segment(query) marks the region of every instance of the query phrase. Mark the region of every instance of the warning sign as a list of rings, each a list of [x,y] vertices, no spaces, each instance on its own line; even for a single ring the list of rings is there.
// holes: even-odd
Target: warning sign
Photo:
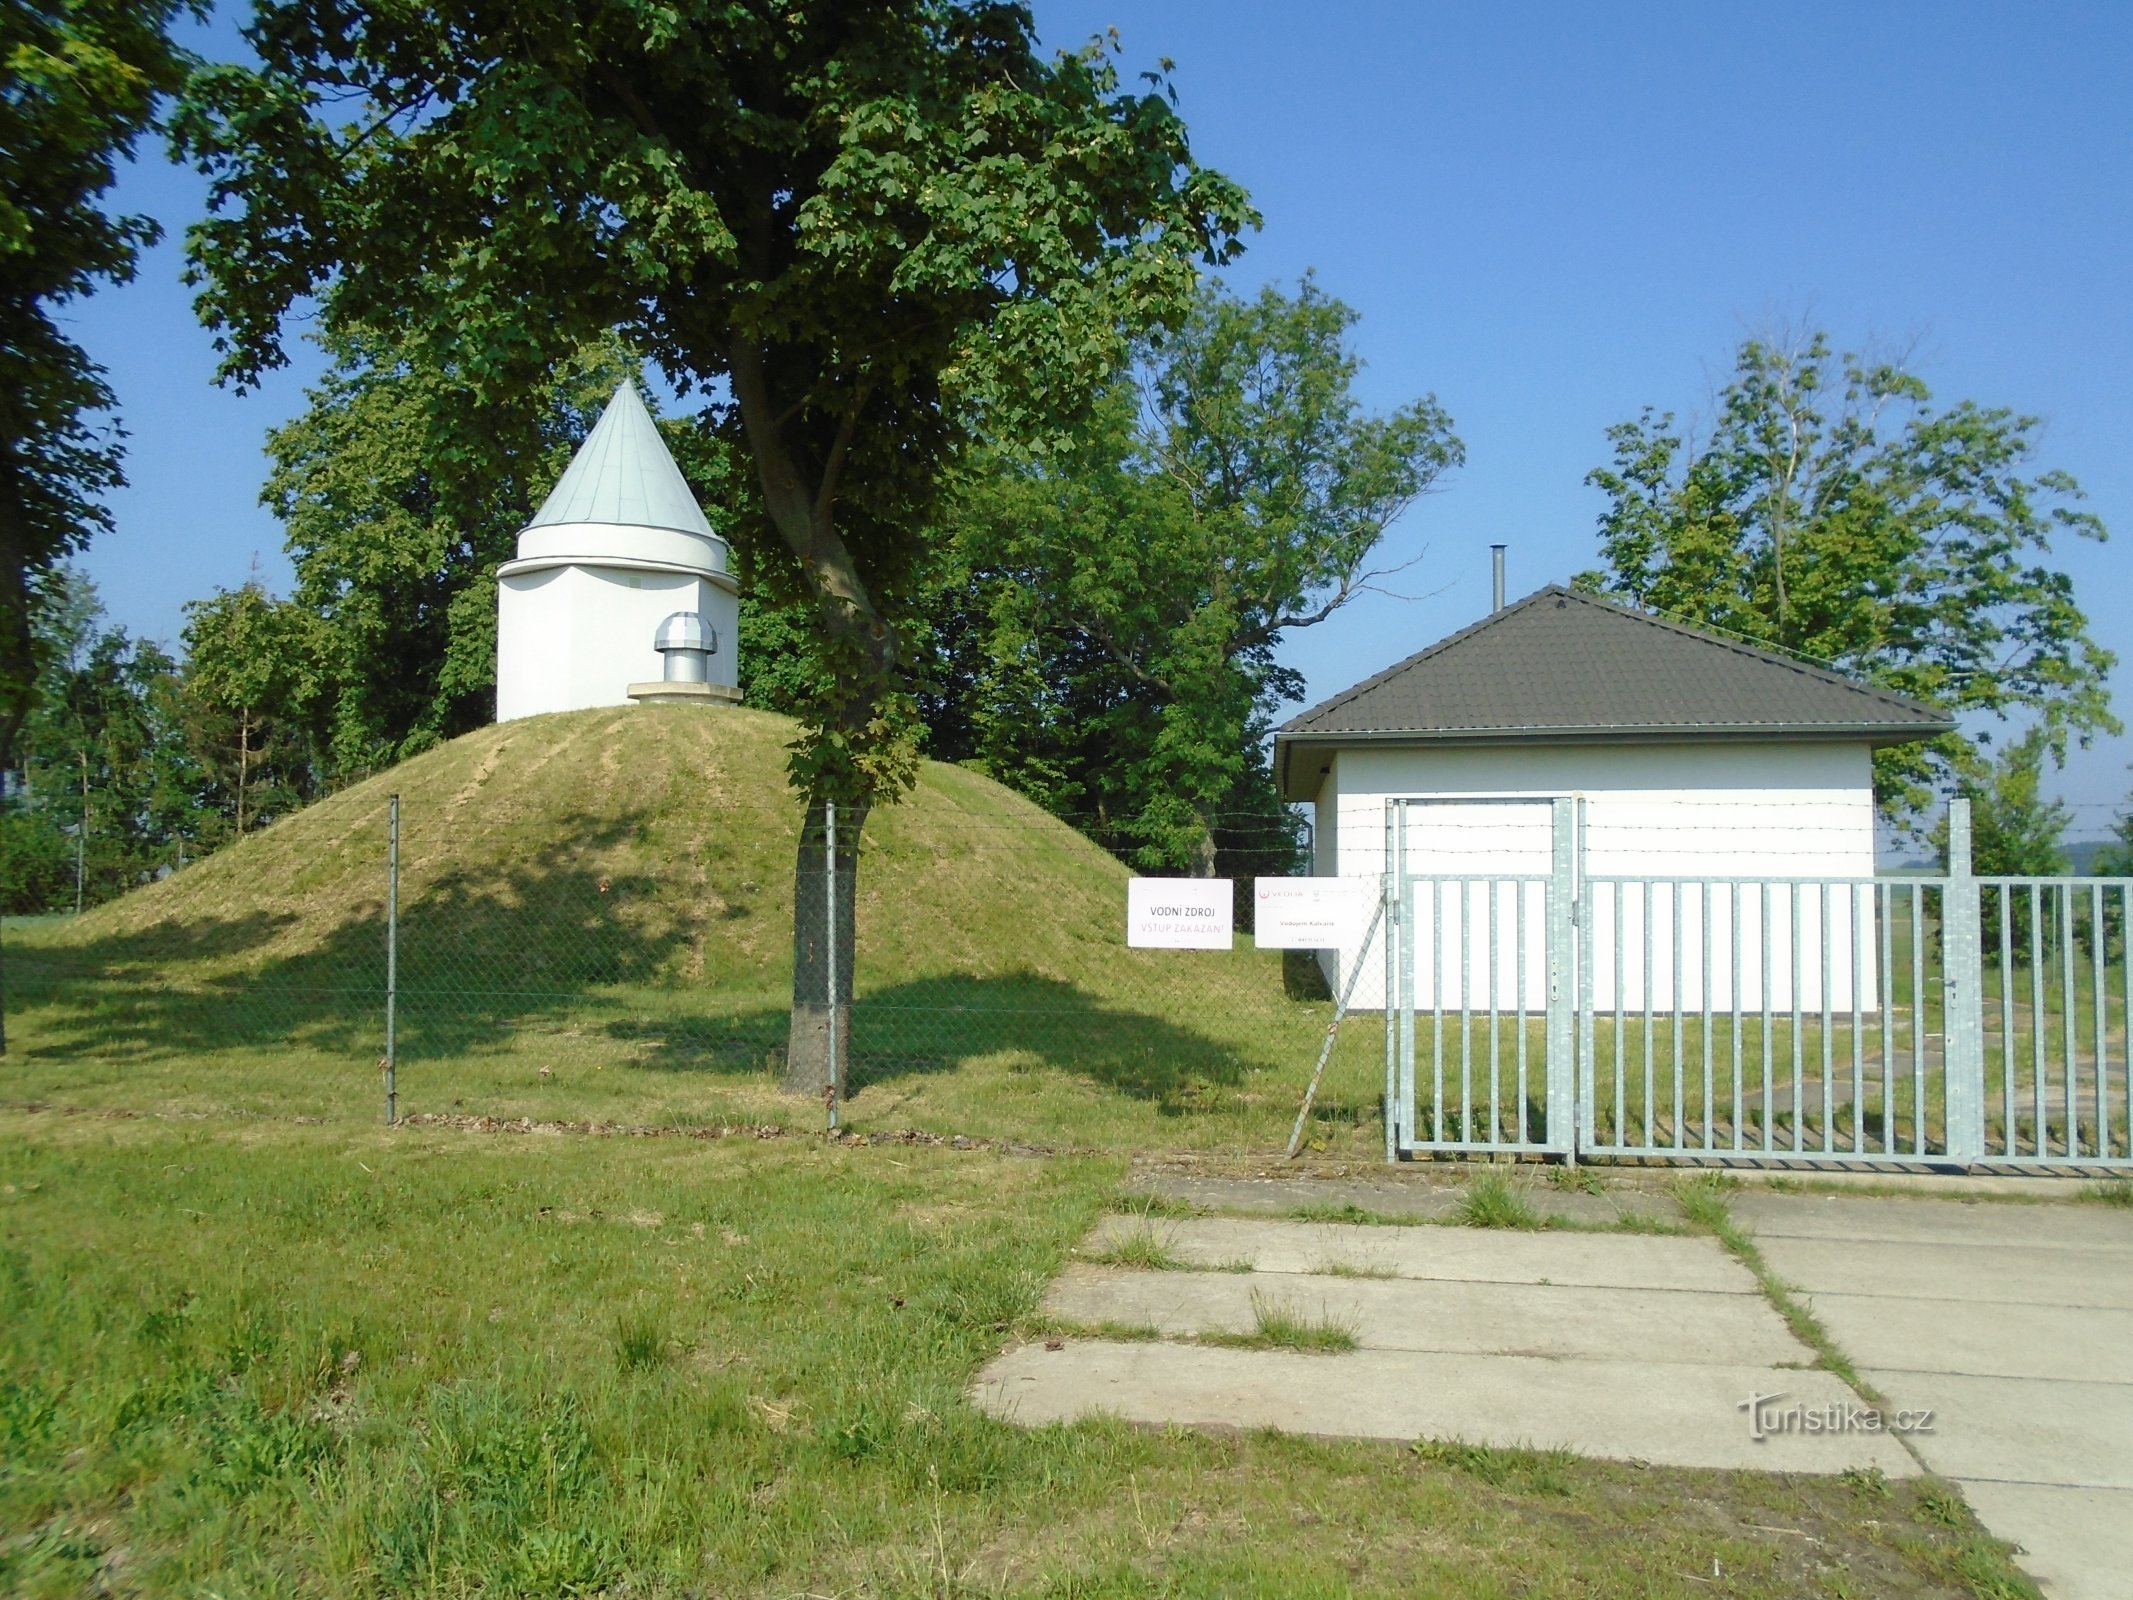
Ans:
[[[1135,948],[1212,949],[1229,950],[1233,943],[1233,883],[1226,879],[1134,878],[1128,883],[1127,944]]]

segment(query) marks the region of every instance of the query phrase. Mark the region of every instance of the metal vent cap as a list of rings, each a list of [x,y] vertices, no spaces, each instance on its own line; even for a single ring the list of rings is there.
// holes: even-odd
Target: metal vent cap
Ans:
[[[700,651],[707,654],[715,653],[717,646],[716,632],[703,615],[693,611],[672,613],[661,622],[655,635],[654,648],[659,651]]]

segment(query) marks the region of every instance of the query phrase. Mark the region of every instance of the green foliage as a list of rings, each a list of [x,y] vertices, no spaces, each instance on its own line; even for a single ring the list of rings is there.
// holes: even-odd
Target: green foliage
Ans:
[[[1937,410],[1923,381],[1899,365],[1833,355],[1825,334],[1742,345],[1705,439],[1692,440],[1669,413],[1646,412],[1609,430],[1615,460],[1586,479],[1611,501],[1599,524],[1606,569],[1581,575],[1580,586],[1833,664],[1857,678],[1966,716],[2034,717],[2055,757],[2074,739],[2117,730],[2105,686],[2114,657],[2091,639],[2068,577],[2044,564],[2055,537],[2104,538],[2073,477],[2054,469],[2032,471],[2041,426],[2036,419],[1966,401]],[[1975,755],[1962,735],[1875,752],[1876,796],[1889,816],[1915,815],[1935,786],[1968,769]]]
[[[799,8],[453,0],[367,16],[360,29],[294,0],[256,0],[250,31],[261,64],[198,73],[178,123],[181,140],[212,180],[212,213],[191,240],[203,312],[225,343],[224,376],[244,384],[281,360],[280,326],[294,305],[318,294],[330,327],[391,327],[408,361],[458,376],[475,407],[536,389],[564,354],[616,329],[685,388],[711,394],[705,421],[753,470],[732,532],[770,598],[811,605],[821,698],[808,708],[792,771],[807,793],[863,801],[911,781],[912,711],[899,675],[902,626],[944,478],[977,434],[1008,438],[1060,427],[1115,365],[1119,337],[1181,310],[1200,262],[1227,259],[1252,215],[1237,186],[1195,165],[1160,73],[1145,92],[1122,89],[1112,45],[1046,58],[1021,6],[934,0],[887,8],[848,0]]]
[[[160,647],[104,625],[93,587],[77,571],[61,568],[38,620],[38,653],[43,661],[32,709],[16,740],[17,766],[0,797],[0,829],[7,848],[0,866],[0,908],[15,915],[71,908],[109,900],[177,862],[182,848],[197,854],[205,827],[201,805],[202,774],[190,759],[182,732],[184,712],[176,663]]]
[[[2133,797],[2129,797],[2126,810],[2114,821],[2112,840],[2095,858],[2090,870],[2099,876],[2133,877]]]
[[[30,706],[41,662],[35,616],[51,598],[61,565],[111,522],[101,496],[123,483],[118,428],[98,419],[114,405],[103,371],[62,329],[58,309],[103,284],[131,279],[138,252],[160,232],[146,216],[110,216],[99,204],[165,95],[177,88],[184,64],[166,32],[178,15],[206,12],[199,0],[74,0],[67,4],[14,4],[0,12],[0,767],[12,763],[12,742]]]
[[[235,837],[315,797],[317,782],[302,724],[320,692],[316,618],[301,605],[273,597],[255,580],[186,605],[184,703],[187,739],[214,786],[210,802],[226,815]]]
[[[977,649],[941,648],[945,677],[968,673],[971,712],[934,753],[971,759],[1083,825],[1144,869],[1248,873],[1292,868],[1295,826],[1273,791],[1263,748],[1273,706],[1301,687],[1273,656],[1283,635],[1323,621],[1379,577],[1367,565],[1387,526],[1464,454],[1445,412],[1428,397],[1381,417],[1364,413],[1353,391],[1361,363],[1347,343],[1357,315],[1306,278],[1292,295],[1270,287],[1248,302],[1208,287],[1176,334],[1150,342],[1100,400],[1092,426],[1073,446],[1033,458],[997,454],[972,476],[956,508],[959,565],[939,587],[937,639],[978,631]]]
[[[2039,727],[2000,749],[1988,766],[1968,772],[1958,783],[1957,793],[1972,803],[1972,870],[1980,876],[2051,876],[2064,874],[2070,868],[2063,841],[2072,814],[2062,802],[2045,797],[2041,783],[2049,748],[2048,734]],[[1935,845],[1946,848],[1946,824],[1942,821],[1933,834]]]
[[[317,621],[308,648],[314,686],[302,708],[322,766],[336,777],[355,777],[490,721],[494,713],[496,567],[515,553],[514,537],[532,516],[618,384],[636,375],[639,361],[612,338],[597,339],[564,354],[555,371],[527,393],[494,400],[478,395],[463,375],[435,366],[367,329],[329,330],[323,341],[334,362],[303,415],[268,436],[272,470],[261,499],[282,519],[297,580],[292,601]],[[696,462],[701,483],[703,449],[677,453]]]

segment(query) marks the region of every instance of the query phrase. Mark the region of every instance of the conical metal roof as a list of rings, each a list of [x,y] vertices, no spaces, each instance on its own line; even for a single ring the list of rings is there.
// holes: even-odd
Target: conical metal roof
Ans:
[[[617,390],[558,483],[527,527],[569,524],[595,524],[672,529],[710,538],[715,536],[632,383],[625,381]]]

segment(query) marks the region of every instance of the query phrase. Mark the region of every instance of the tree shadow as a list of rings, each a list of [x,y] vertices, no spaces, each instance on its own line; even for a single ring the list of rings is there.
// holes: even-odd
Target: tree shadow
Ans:
[[[730,908],[694,905],[652,874],[616,875],[585,858],[630,836],[637,819],[571,819],[561,844],[492,872],[455,872],[432,880],[402,906],[397,975],[397,1040],[403,1062],[534,1054],[600,1058],[659,1071],[752,1077],[779,1066],[788,1032],[790,972],[744,953]],[[293,911],[191,909],[180,903],[165,918],[136,928],[9,946],[13,1044],[27,1060],[146,1058],[291,1046],[371,1063],[382,1053],[387,962],[383,905],[364,906],[307,943]],[[1234,1084],[1261,1062],[1255,1054],[1177,1019],[1172,1006],[1138,1005],[1036,975],[943,974],[868,992],[853,1006],[850,1092],[995,1056],[1082,1074],[1109,1090],[1182,1113],[1198,1089]]]
[[[382,1048],[388,963],[383,904],[366,905],[309,939],[292,910],[198,908],[180,901],[165,916],[137,927],[9,942],[9,1004],[25,1056],[41,1058],[136,1056],[291,1044],[373,1056]],[[615,875],[581,858],[633,835],[637,818],[568,819],[563,842],[492,872],[454,872],[432,881],[401,908],[397,971],[401,1047],[409,1055],[458,1053],[479,1039],[519,1026],[598,1025],[626,985],[658,986],[703,956],[713,917],[671,894],[650,874]]]
[[[956,974],[915,980],[863,995],[853,1004],[851,1086],[855,1096],[871,1084],[955,1069],[974,1058],[1007,1054],[1033,1060],[1041,1066],[1085,1074],[1109,1090],[1178,1110],[1200,1085],[1234,1085],[1261,1061],[1205,1032],[1058,980],[1027,974],[988,978]]]

